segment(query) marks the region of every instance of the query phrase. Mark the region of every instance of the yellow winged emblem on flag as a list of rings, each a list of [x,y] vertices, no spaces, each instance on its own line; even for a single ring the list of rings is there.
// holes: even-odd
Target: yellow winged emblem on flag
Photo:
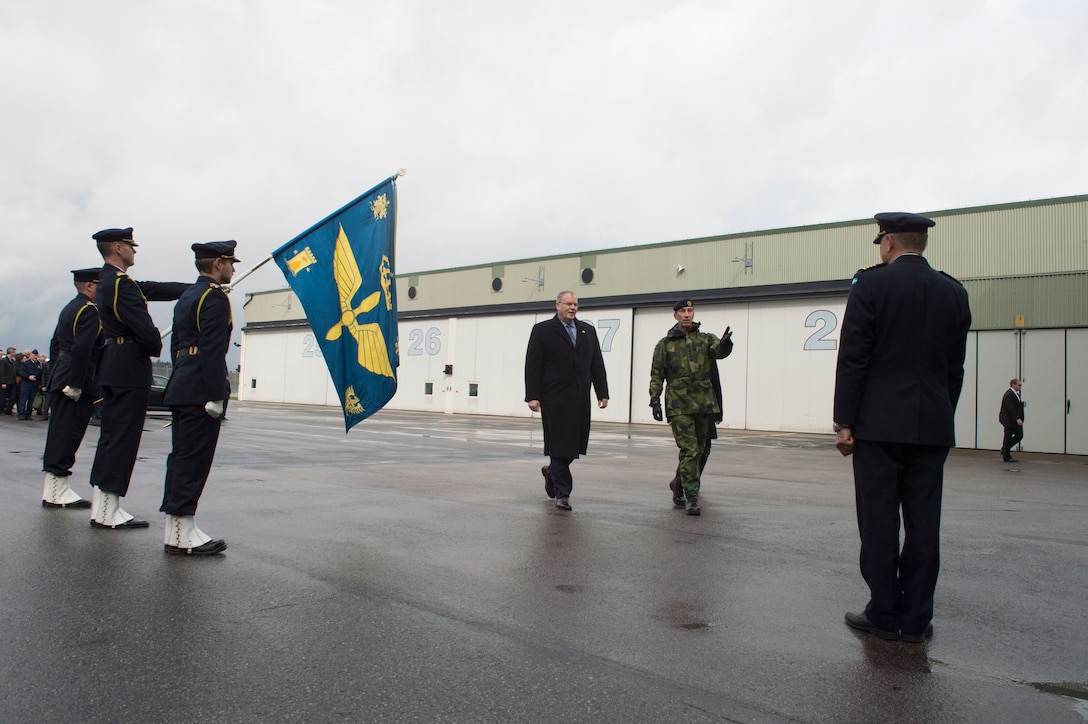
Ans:
[[[362,300],[358,307],[352,308],[352,301],[362,285],[362,276],[346,235],[341,225],[334,252],[333,268],[341,309],[341,320],[329,329],[325,339],[332,341],[339,339],[344,330],[357,341],[358,349],[358,364],[373,373],[394,378],[394,373],[389,361],[387,346],[380,325],[376,323],[359,324],[358,317],[372,310],[380,301],[382,292],[377,290]]]

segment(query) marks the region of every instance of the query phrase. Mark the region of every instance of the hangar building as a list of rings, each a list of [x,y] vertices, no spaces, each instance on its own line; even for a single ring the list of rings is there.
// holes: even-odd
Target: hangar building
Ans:
[[[671,305],[679,296],[691,295],[702,328],[720,335],[727,325],[733,329],[734,352],[719,363],[725,396],[724,429],[831,433],[834,374],[840,325],[853,272],[877,262],[875,221],[864,219],[508,261],[396,275],[400,349],[399,388],[388,408],[439,413],[532,417],[524,402],[523,363],[530,327],[554,314],[557,293],[569,289],[580,297],[579,317],[597,326],[609,377],[610,405],[593,411],[596,420],[654,425],[648,395],[651,351],[673,323]],[[969,293],[973,318],[967,352],[965,384],[956,419],[957,446],[995,450],[1000,447],[999,402],[1010,378],[1023,377],[1026,412],[1024,451],[1088,454],[1088,199],[1087,195],[922,213],[935,219],[926,255],[931,265],[961,280]],[[340,403],[298,299],[287,288],[246,294],[238,399],[340,407]]]

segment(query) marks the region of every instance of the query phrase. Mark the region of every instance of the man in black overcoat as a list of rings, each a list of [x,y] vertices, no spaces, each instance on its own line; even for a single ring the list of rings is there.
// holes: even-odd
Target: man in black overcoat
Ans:
[[[999,414],[999,422],[1003,427],[1004,433],[1001,451],[1003,462],[1019,462],[1011,456],[1011,449],[1023,439],[1023,422],[1025,418],[1025,411],[1021,396],[1022,381],[1014,377],[1010,382],[1010,387],[1004,393]]]
[[[526,353],[525,370],[525,399],[531,411],[541,413],[544,435],[544,454],[550,457],[549,465],[542,467],[547,495],[556,499],[556,508],[571,511],[570,498],[573,483],[570,471],[571,462],[587,452],[591,418],[590,389],[591,384],[600,408],[608,407],[607,378],[600,344],[594,326],[577,319],[578,300],[574,292],[564,291],[557,296],[555,317],[536,324],[532,329]]]
[[[42,506],[61,508],[89,508],[92,504],[71,489],[69,482],[77,451],[84,437],[99,390],[95,376],[102,349],[100,333],[101,327],[95,296],[100,270],[96,268],[72,270],[77,294],[61,311],[50,345],[49,356],[52,368],[47,387],[51,411],[43,458],[44,483]]]
[[[189,287],[188,283],[135,281],[125,273],[133,265],[137,245],[133,238],[133,228],[107,229],[93,235],[105,263],[100,271],[96,297],[103,329],[104,348],[98,378],[103,394],[102,418],[98,445],[90,476],[92,488],[91,526],[102,529],[147,528],[148,522],[134,517],[121,508],[120,501],[127,493],[139,448],[152,380],[151,358],[159,356],[162,346],[161,336],[148,313],[147,301],[175,301]]]
[[[14,357],[16,349],[9,346],[0,361],[0,413],[11,416],[12,410],[18,399],[18,386],[16,382],[17,372],[17,364]]]
[[[939,568],[939,533],[944,462],[954,439],[954,413],[962,388],[966,341],[971,321],[967,292],[957,280],[931,268],[923,256],[933,220],[914,214],[900,212],[877,214],[881,263],[855,274],[841,329],[834,399],[836,446],[843,455],[853,454],[857,514],[861,541],[860,569],[872,595],[863,613],[846,613],[846,624],[882,638],[919,643],[932,634],[933,599]],[[900,511],[905,535],[900,549]]]
[[[166,514],[164,544],[165,553],[187,555],[215,555],[228,548],[224,540],[211,538],[195,525],[195,515],[198,503],[211,469],[225,406],[230,393],[226,357],[233,328],[230,302],[222,286],[230,283],[234,272],[236,240],[192,244],[199,278],[180,298],[174,309],[171,353],[174,369],[164,393],[164,402],[170,407],[172,418],[172,451],[168,457],[161,510]]]

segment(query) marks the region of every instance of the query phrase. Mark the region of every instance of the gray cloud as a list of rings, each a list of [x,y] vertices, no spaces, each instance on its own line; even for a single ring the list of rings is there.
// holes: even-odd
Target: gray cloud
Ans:
[[[0,311],[0,345],[45,347],[59,309],[72,291],[67,270],[99,263],[89,234],[106,226],[133,225],[141,243],[134,278],[187,280],[193,276],[189,243],[236,237],[245,268],[400,167],[411,170],[401,182],[397,272],[864,217],[886,209],[930,210],[1083,193],[1085,98],[1088,64],[1081,49],[1088,12],[1079,0],[1045,0],[673,2],[397,2],[95,2],[41,0],[0,7],[0,102],[5,120],[0,195],[6,250],[0,281],[7,293]],[[244,283],[247,291],[284,286],[271,265]],[[160,327],[170,324],[170,305],[154,305]]]

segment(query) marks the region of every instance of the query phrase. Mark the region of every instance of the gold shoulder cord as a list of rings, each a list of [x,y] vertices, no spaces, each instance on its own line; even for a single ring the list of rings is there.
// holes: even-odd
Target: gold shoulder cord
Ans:
[[[209,287],[201,296],[197,306],[196,317],[198,334],[201,331],[200,316],[203,304],[205,300],[210,293],[214,287]]]
[[[73,338],[74,338],[80,316],[87,307],[94,307],[97,311],[97,306],[95,303],[88,301],[78,310],[73,322],[72,331]],[[102,325],[101,320],[99,320],[98,329],[98,333],[100,334],[102,330]]]

